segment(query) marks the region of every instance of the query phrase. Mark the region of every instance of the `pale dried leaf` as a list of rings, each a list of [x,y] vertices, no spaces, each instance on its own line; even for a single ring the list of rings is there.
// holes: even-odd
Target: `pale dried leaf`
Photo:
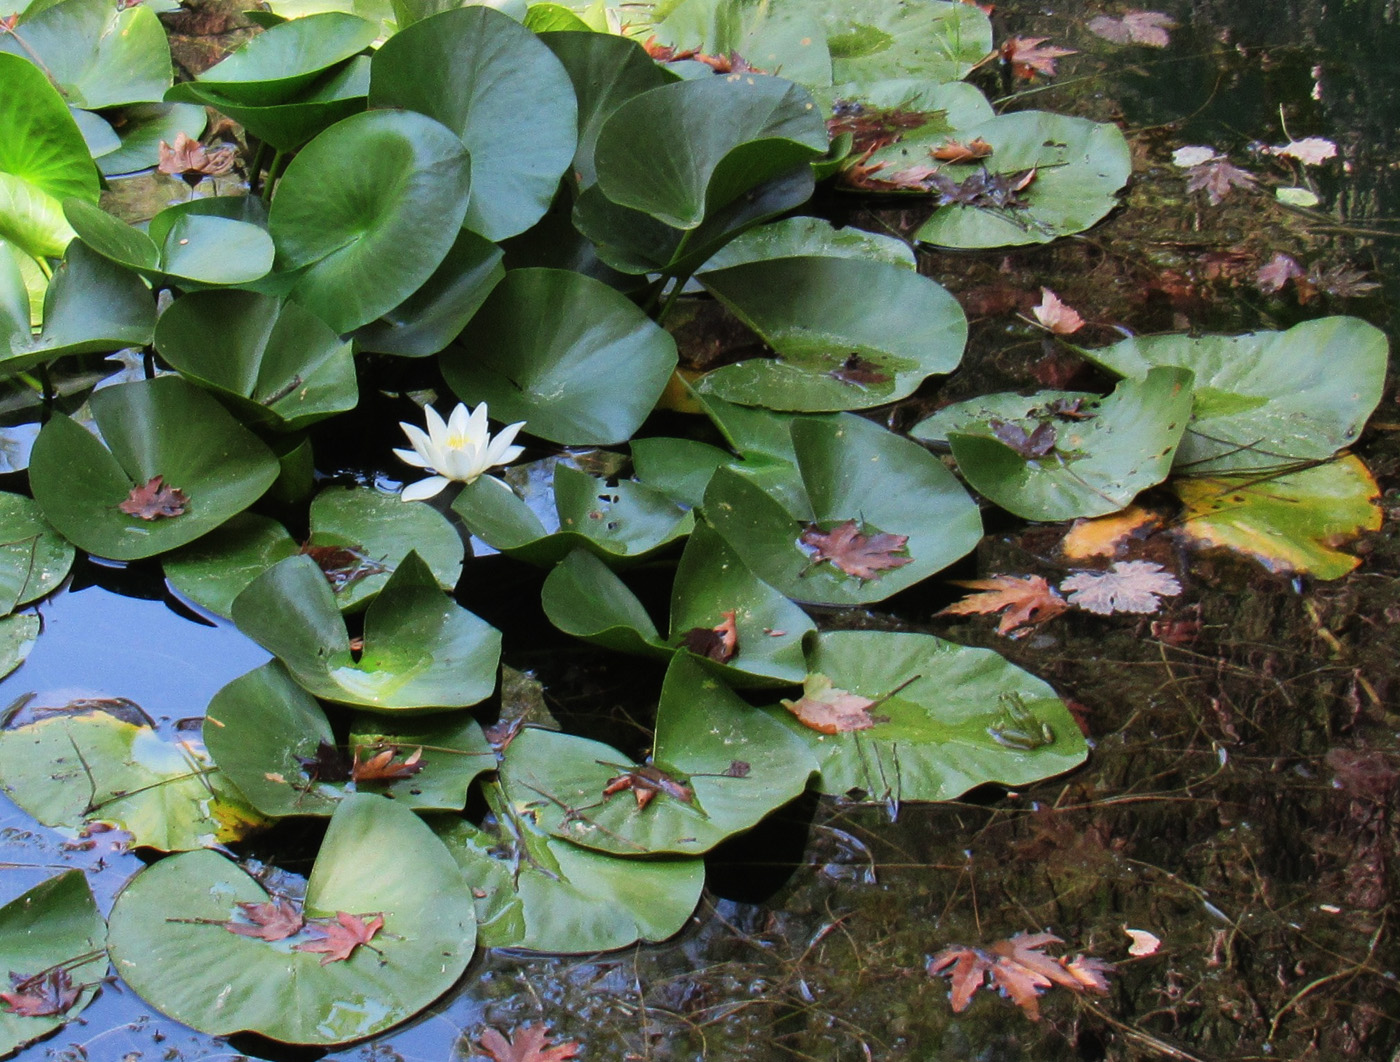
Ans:
[[[956,584],[978,591],[944,608],[939,614],[987,614],[1003,612],[997,633],[1004,636],[1019,637],[1067,609],[1066,601],[1040,576],[1002,575],[980,580],[961,581]]]
[[[1177,149],[1173,152],[1172,159],[1174,165],[1183,169],[1191,169],[1217,158],[1218,154],[1214,148],[1198,145],[1188,145]]]
[[[1306,165],[1319,165],[1337,155],[1337,147],[1335,143],[1322,137],[1310,137],[1300,140],[1291,140],[1286,144],[1268,149],[1272,155],[1294,158]]]
[[[1265,294],[1272,294],[1281,290],[1289,280],[1305,276],[1304,271],[1295,259],[1282,252],[1276,252],[1267,264],[1260,268],[1255,277],[1256,286]]]
[[[1054,335],[1069,335],[1083,328],[1085,322],[1078,312],[1063,302],[1054,292],[1047,288],[1042,288],[1042,299],[1040,304],[1031,309],[1039,324]]]
[[[1131,11],[1120,17],[1099,16],[1089,21],[1087,28],[1093,33],[1114,43],[1125,44],[1133,43],[1151,47],[1166,48],[1170,42],[1169,30],[1178,25],[1171,17],[1162,12],[1144,11]]]
[[[1076,572],[1060,582],[1060,590],[1067,593],[1069,604],[1101,616],[1116,613],[1154,613],[1161,607],[1160,596],[1176,596],[1182,591],[1178,580],[1158,564],[1146,561],[1119,561],[1105,572],[1085,571]]]
[[[1160,938],[1148,931],[1129,928],[1124,925],[1123,930],[1133,942],[1127,951],[1131,955],[1137,957],[1153,955],[1159,948],[1161,943]]]
[[[798,701],[784,699],[780,702],[805,725],[822,733],[832,734],[870,728],[880,721],[869,713],[875,701],[833,686],[831,679],[825,675],[817,673],[806,676],[803,695]]]

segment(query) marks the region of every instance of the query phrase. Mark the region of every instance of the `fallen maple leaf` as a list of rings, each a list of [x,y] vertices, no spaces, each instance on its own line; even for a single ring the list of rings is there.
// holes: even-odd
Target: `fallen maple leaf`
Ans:
[[[20,1016],[35,1017],[48,1017],[64,1013],[74,1005],[82,989],[73,986],[68,971],[60,966],[36,974],[27,976],[13,972],[9,973],[12,989],[8,992],[0,992],[0,1000],[9,1012]]]
[[[220,924],[228,931],[237,935],[255,938],[271,942],[285,939],[298,933],[305,924],[305,919],[300,909],[292,902],[285,900],[263,903],[239,902],[236,905],[248,921],[244,922],[229,920]]]
[[[1259,290],[1267,294],[1272,294],[1281,290],[1289,280],[1304,277],[1305,272],[1294,258],[1282,252],[1276,252],[1267,264],[1259,269],[1255,276],[1255,282]]]
[[[1076,572],[1060,582],[1060,590],[1067,592],[1070,605],[1104,616],[1116,612],[1139,613],[1154,613],[1161,607],[1160,596],[1176,596],[1182,591],[1178,580],[1158,564],[1147,561],[1118,561],[1107,572],[1084,571]]]
[[[233,169],[235,158],[235,149],[226,146],[211,149],[181,132],[176,135],[174,147],[161,140],[158,145],[158,173],[182,176],[188,183],[197,184],[206,176],[212,177],[226,174]]]
[[[1057,432],[1054,426],[1047,422],[1042,422],[1029,432],[1023,426],[993,418],[987,423],[996,439],[1024,458],[1031,459],[1044,456],[1054,449],[1057,441]]]
[[[494,1028],[486,1028],[478,1039],[479,1045],[494,1062],[565,1062],[576,1057],[580,1046],[576,1041],[563,1041],[553,1044],[549,1043],[549,1026],[542,1023],[520,1026],[512,1031],[510,1040]]]
[[[1256,181],[1252,175],[1221,158],[1213,158],[1187,169],[1187,192],[1202,190],[1206,191],[1211,206],[1218,206],[1235,187],[1251,187]]]
[[[1267,153],[1277,156],[1294,158],[1306,165],[1319,165],[1337,155],[1337,147],[1335,143],[1327,139],[1319,137],[1310,137],[1300,140],[1290,140],[1288,144],[1267,148]]]
[[[396,765],[393,761],[399,750],[392,744],[364,760],[360,758],[365,747],[355,746],[350,776],[355,783],[393,781],[411,777],[425,766],[421,746]]]
[[[354,546],[332,545],[313,546],[308,542],[300,547],[299,552],[312,558],[321,569],[334,590],[338,592],[348,586],[366,577],[388,571],[385,565],[369,556],[362,548]]]
[[[1069,335],[1083,328],[1085,322],[1078,312],[1063,302],[1054,292],[1047,288],[1041,288],[1042,299],[1039,305],[1032,308],[1033,314],[1042,327],[1053,334],[1060,335]]]
[[[323,967],[332,962],[348,960],[358,946],[367,946],[376,933],[385,926],[383,916],[376,913],[367,924],[363,917],[337,910],[334,921],[315,919],[307,921],[306,930],[319,934],[318,938],[292,946],[295,951],[323,954],[320,963]]]
[[[929,963],[927,969],[930,975],[946,974],[952,977],[952,1003],[955,1013],[966,1009],[977,989],[983,986],[988,978],[1032,1020],[1040,1020],[1039,997],[1044,989],[1056,985],[1078,992],[1107,993],[1108,986],[1103,974],[1112,970],[1112,966],[1097,959],[1080,955],[1071,960],[1047,956],[1040,949],[1051,943],[1061,943],[1060,938],[1048,933],[1034,934],[1018,933],[991,946],[987,951],[958,945],[943,949]]]
[[[1176,27],[1177,23],[1165,13],[1149,11],[1131,11],[1120,17],[1100,16],[1090,20],[1087,27],[1089,31],[1111,42],[1122,44],[1135,43],[1151,47],[1166,48],[1170,42],[1169,30]]]
[[[943,144],[930,150],[929,154],[936,160],[944,162],[961,163],[987,158],[993,154],[995,148],[984,139],[979,137],[965,144],[955,139],[950,139]]]
[[[876,577],[878,572],[899,567],[911,562],[911,557],[894,555],[906,547],[908,536],[886,533],[868,535],[859,529],[856,521],[852,518],[827,531],[823,531],[815,524],[810,524],[801,532],[800,543],[812,548],[812,565],[828,561],[845,573],[865,581]]]
[[[737,611],[729,610],[722,613],[724,620],[712,628],[696,627],[687,632],[682,643],[686,649],[698,655],[723,663],[728,662],[738,653],[738,637],[735,619]]]
[[[189,501],[188,496],[180,489],[165,485],[162,475],[156,475],[143,485],[133,487],[126,499],[118,504],[120,511],[148,521],[179,516],[185,512]]]
[[[939,614],[987,614],[1002,612],[997,634],[1018,638],[1067,609],[1068,605],[1043,577],[1036,575],[1027,576],[1002,575],[980,580],[961,581],[956,584],[980,592],[971,594],[941,610]]]
[[[833,686],[832,680],[824,674],[816,673],[805,676],[803,696],[796,701],[784,699],[780,702],[807,727],[828,734],[868,729],[885,720],[871,714],[870,710],[876,702],[870,699]]]
[[[1012,37],[1003,44],[1001,54],[1004,60],[1011,64],[1012,70],[1016,76],[1029,79],[1036,74],[1054,76],[1056,72],[1055,60],[1066,55],[1076,54],[1074,50],[1044,44],[1049,38]]]

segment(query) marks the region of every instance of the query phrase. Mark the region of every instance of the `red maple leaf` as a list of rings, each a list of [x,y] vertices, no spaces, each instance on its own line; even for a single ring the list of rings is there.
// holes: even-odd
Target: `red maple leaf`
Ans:
[[[297,951],[323,954],[319,964],[323,966],[332,962],[348,960],[358,946],[369,946],[369,942],[384,925],[383,915],[375,914],[367,924],[363,917],[337,910],[334,920],[310,920],[306,928],[321,935],[317,938],[294,946]]]
[[[1066,610],[1069,606],[1042,576],[997,575],[986,579],[961,581],[957,584],[980,592],[971,594],[941,610],[939,614],[980,614],[1003,613],[996,633],[1004,636],[1019,637]]]
[[[248,921],[240,922],[231,920],[221,923],[226,930],[237,935],[272,941],[282,940],[294,935],[302,929],[306,921],[299,908],[290,901],[280,900],[266,903],[240,902],[236,905]]]
[[[479,1045],[494,1062],[565,1062],[576,1057],[580,1046],[576,1041],[565,1041],[554,1044],[549,1044],[549,1026],[542,1023],[520,1026],[512,1031],[510,1040],[494,1028],[486,1028],[479,1037]]]
[[[800,535],[801,544],[812,548],[812,563],[830,562],[839,569],[864,581],[875,578],[879,571],[900,567],[911,562],[911,557],[894,555],[906,547],[908,536],[885,533],[868,535],[859,529],[856,520],[845,521],[828,531],[823,531],[815,524],[810,524]]]
[[[148,521],[178,516],[184,513],[189,501],[188,497],[182,490],[165,485],[162,475],[156,475],[143,485],[133,487],[127,498],[118,505],[120,511]]]
[[[389,746],[362,761],[360,757],[366,747],[358,746],[354,750],[354,758],[351,770],[351,779],[357,783],[393,781],[410,777],[417,773],[426,764],[422,759],[422,747],[417,749],[398,764],[392,762],[399,751],[395,746]]]
[[[62,965],[30,976],[10,972],[12,991],[0,993],[0,1000],[10,1013],[22,1016],[37,1017],[48,1017],[64,1013],[75,1004],[82,988],[73,986],[68,972]]]
[[[1030,79],[1035,75],[1054,76],[1056,71],[1055,59],[1077,53],[1073,50],[1044,44],[1047,38],[1012,37],[1006,41],[1001,50],[1002,57],[1011,64],[1013,73],[1018,77]]]

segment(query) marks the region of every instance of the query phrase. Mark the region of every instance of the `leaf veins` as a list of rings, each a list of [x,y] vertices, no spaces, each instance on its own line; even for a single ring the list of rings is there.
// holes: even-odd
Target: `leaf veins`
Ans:
[[[844,573],[857,577],[863,581],[873,579],[881,571],[900,567],[911,562],[912,557],[895,555],[906,548],[908,536],[886,533],[866,535],[852,518],[827,531],[823,531],[815,524],[810,524],[801,532],[800,543],[812,549],[812,565],[828,561]]]
[[[956,584],[978,591],[944,608],[939,614],[965,615],[1003,613],[996,633],[1003,636],[1020,637],[1067,609],[1067,603],[1042,576],[997,575],[987,579],[960,581]]]
[[[182,490],[165,485],[162,475],[155,475],[147,483],[132,488],[127,498],[118,504],[120,511],[147,521],[175,517],[185,513],[189,498]]]
[[[317,938],[293,946],[296,951],[321,954],[320,964],[324,966],[332,962],[348,960],[358,946],[369,946],[371,940],[384,924],[383,916],[377,913],[367,922],[360,916],[337,910],[334,920],[313,920],[307,923],[306,930],[318,934]]]

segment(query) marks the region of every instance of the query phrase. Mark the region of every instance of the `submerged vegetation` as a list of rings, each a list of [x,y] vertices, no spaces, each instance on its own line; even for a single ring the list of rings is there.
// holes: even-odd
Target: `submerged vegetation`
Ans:
[[[1359,562],[1341,547],[1381,522],[1376,481],[1350,448],[1380,400],[1389,352],[1384,334],[1358,317],[1331,315],[1243,335],[1134,335],[1090,323],[1047,288],[1028,322],[1060,365],[1037,391],[931,395],[960,365],[970,332],[963,304],[921,267],[920,252],[1034,246],[1089,230],[1117,207],[1133,168],[1129,142],[1114,122],[994,105],[967,79],[991,62],[1021,81],[1051,76],[1065,51],[1032,37],[995,42],[987,14],[967,3],[842,3],[502,4],[361,0],[334,11],[274,0],[245,45],[176,85],[158,1],[37,0],[0,22],[0,349],[9,472],[26,473],[28,492],[0,494],[0,649],[7,672],[21,666],[40,629],[31,605],[59,587],[77,555],[159,566],[170,588],[272,654],[211,697],[198,729],[160,726],[131,702],[14,703],[0,728],[0,783],[36,821],[84,840],[113,827],[149,858],[103,915],[78,871],[51,877],[0,910],[0,1055],[77,1018],[112,974],[160,1012],[204,1033],[333,1046],[374,1036],[427,1008],[463,976],[478,946],[584,955],[672,937],[692,918],[714,858],[817,794],[881,808],[954,800],[988,783],[1016,789],[1071,770],[1088,756],[1084,711],[996,650],[883,627],[870,607],[951,569],[985,542],[983,511],[1039,522],[1077,521],[1062,546],[1073,572],[1057,584],[999,565],[945,615],[1001,613],[999,635],[1028,636],[1065,612],[1152,614],[1182,591],[1181,552],[1225,547],[1274,572],[1337,580]],[[497,692],[520,634],[464,607],[479,564],[496,552],[557,630],[598,647],[599,666],[649,682],[651,715],[628,732],[594,733]],[[989,979],[1034,1018],[1045,988],[1109,993],[1103,960],[1043,955],[1049,932],[980,947],[952,941],[926,968],[952,977],[955,1012]],[[191,194],[147,218],[121,216],[101,184],[156,167],[185,179]],[[919,211],[907,238],[836,225],[835,189]],[[1188,185],[1217,205],[1251,178],[1207,150],[1184,159]],[[535,1026],[479,1037],[491,1057],[573,1057]],[[1089,29],[1114,43],[1162,47],[1172,21],[1138,11]],[[1360,280],[1273,262],[1260,288],[1357,286]],[[401,443],[408,436],[397,496],[365,475]],[[1302,167],[1326,161],[1323,148],[1293,139],[1273,153]],[[263,862],[266,838],[309,873],[304,879]],[[1046,824],[1047,865],[1074,842]]]

